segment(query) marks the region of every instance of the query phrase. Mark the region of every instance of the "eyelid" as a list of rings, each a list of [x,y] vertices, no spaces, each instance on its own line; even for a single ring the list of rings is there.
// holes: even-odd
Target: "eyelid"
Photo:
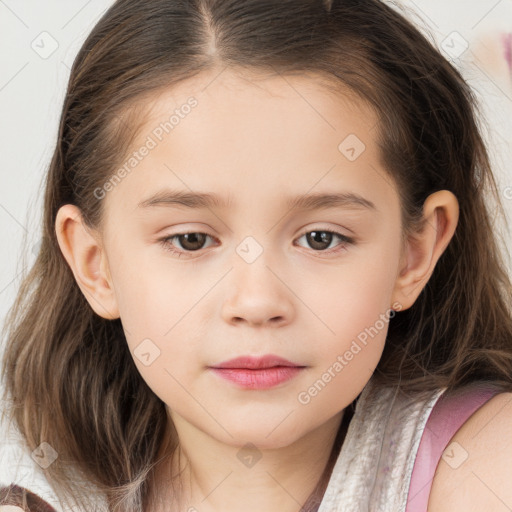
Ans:
[[[356,240],[354,237],[348,236],[343,233],[337,228],[313,227],[315,228],[304,228],[299,236],[294,239],[294,241],[299,239],[308,233],[318,231],[331,233],[335,236],[339,237],[342,241],[333,248],[325,250],[317,251],[310,249],[308,250],[316,257],[321,257],[327,258],[331,256],[335,256],[339,253],[345,251],[347,245],[355,245]]]
[[[308,227],[304,228],[300,233],[297,238],[299,238],[303,236],[308,233],[318,231],[325,232],[329,232],[340,236],[348,240],[354,241],[356,239],[355,238],[345,234],[341,232],[338,228],[326,227],[319,227],[317,226],[312,228]]]
[[[183,254],[188,255],[192,255],[195,253],[200,253],[205,249],[200,249],[196,251],[189,251],[177,249],[172,245],[171,240],[183,235],[190,234],[203,234],[212,239],[218,241],[218,239],[212,235],[206,232],[197,230],[189,230],[182,232],[175,232],[160,238],[157,241],[164,249],[172,253],[178,254],[179,257]]]
[[[346,245],[354,245],[356,239],[341,232],[339,228],[323,227],[316,226],[314,227],[304,227],[298,236],[294,238],[294,242],[309,233],[317,231],[330,233],[342,239],[341,243],[330,249],[317,251],[310,249],[308,250],[318,257],[327,257],[333,254],[346,250]],[[184,254],[186,258],[190,258],[197,252],[199,256],[203,254],[204,249],[199,249],[196,251],[189,251],[175,248],[172,244],[172,240],[180,236],[188,234],[203,234],[212,239],[218,242],[216,237],[204,231],[190,229],[183,231],[177,231],[158,239],[158,242],[162,245],[164,249],[181,257]]]

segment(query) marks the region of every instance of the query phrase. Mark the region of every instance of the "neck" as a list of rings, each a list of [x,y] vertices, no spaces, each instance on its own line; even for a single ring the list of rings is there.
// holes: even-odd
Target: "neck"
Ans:
[[[247,512],[265,511],[294,512],[315,512],[322,498],[347,430],[352,412],[344,410],[316,429],[288,446],[269,450],[258,450],[240,458],[241,447],[221,443],[199,430],[184,426],[180,418],[175,419],[175,426],[170,420],[169,433],[162,445],[158,459],[162,460],[155,470],[150,482],[149,503],[151,512],[170,511],[233,512],[242,509]],[[179,435],[179,444],[171,442]],[[254,464],[251,454],[258,459]],[[248,461],[246,465],[240,460]]]
[[[342,446],[344,442],[350,421],[353,415],[353,410],[349,407],[343,411],[343,413],[339,427],[336,434],[328,460],[324,470],[317,484],[302,507],[299,512],[317,512],[329,482],[334,466],[336,462]]]

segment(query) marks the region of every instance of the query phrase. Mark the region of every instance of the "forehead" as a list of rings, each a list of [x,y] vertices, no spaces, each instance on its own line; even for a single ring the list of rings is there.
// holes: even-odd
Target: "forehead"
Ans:
[[[241,70],[236,67],[204,71],[192,77],[149,94],[139,103],[144,121],[141,125],[142,131],[146,132],[162,119],[168,119],[170,114],[177,111],[193,96],[203,108],[201,115],[221,113],[228,120],[238,112],[242,114],[251,112],[251,107],[275,110],[271,116],[273,124],[286,109],[286,116],[280,122],[291,118],[290,106],[296,112],[296,116],[305,116],[305,121],[322,121],[324,127],[336,130],[340,123],[339,115],[364,118],[371,127],[376,127],[378,117],[369,102],[334,77],[316,72],[298,72],[287,74],[253,70]],[[258,120],[252,117],[253,123]]]
[[[140,107],[144,114],[132,148],[132,153],[149,147],[118,186],[109,195],[109,201],[117,201],[116,196],[124,196],[123,202],[135,207],[152,193],[164,188],[209,192],[228,198],[231,207],[241,202],[258,202],[291,197],[311,191],[325,191],[336,184],[361,195],[368,195],[368,189],[392,184],[391,180],[380,167],[380,154],[376,144],[377,120],[375,112],[353,92],[349,91],[320,75],[275,75],[238,72],[227,69],[220,72],[202,73],[147,97]]]

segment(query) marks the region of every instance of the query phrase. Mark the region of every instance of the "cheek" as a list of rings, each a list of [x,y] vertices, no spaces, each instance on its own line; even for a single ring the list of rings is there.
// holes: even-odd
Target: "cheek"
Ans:
[[[126,308],[121,314],[125,314],[129,321],[123,323],[128,348],[140,374],[146,383],[159,398],[173,408],[176,404],[187,403],[190,399],[190,393],[197,394],[193,387],[196,380],[200,375],[202,351],[195,340],[200,339],[194,332],[193,322],[188,322],[183,302],[177,299],[156,300],[154,296],[149,300],[139,300],[131,304],[125,304]],[[136,295],[141,298],[151,296],[142,292]]]
[[[197,302],[199,290],[196,285],[190,285],[189,277],[172,266],[166,259],[163,248],[152,247],[148,248],[139,242],[131,244],[130,248],[126,245],[113,248],[112,255],[111,275],[114,283],[116,298],[124,328],[130,338],[133,345],[141,338],[149,337],[162,338],[174,328],[194,302]],[[133,235],[127,234],[124,238],[133,239]]]
[[[391,302],[399,255],[398,244],[386,243],[384,236],[381,241],[360,251],[346,266],[340,266],[335,272],[325,273],[320,280],[315,280],[314,291],[308,279],[302,290],[306,302],[319,319],[315,345],[319,370],[337,375],[335,379],[326,374],[322,379],[333,383],[330,387],[332,393],[347,392],[355,397],[362,389],[373,372],[380,359],[383,350],[390,321],[394,315]],[[393,236],[398,240],[399,234]]]
[[[332,351],[360,335],[368,328],[375,326],[381,331],[380,338],[385,337],[387,324],[382,325],[382,316],[390,313],[398,259],[398,250],[386,251],[386,247],[376,244],[372,246],[355,254],[337,267],[324,269],[320,273],[317,268],[300,280],[301,285],[299,293],[311,311],[318,319],[318,334],[328,342],[323,345],[327,351]],[[359,338],[365,338],[363,333]]]
[[[118,264],[111,271],[124,332],[129,350],[140,374],[151,389],[163,400],[161,390],[177,385],[168,372],[173,373],[174,361],[179,360],[190,366],[187,358],[191,348],[189,344],[180,342],[179,337],[180,329],[185,322],[186,306],[190,303],[183,296],[168,288],[165,281],[154,267],[141,265],[134,257],[117,259]]]
[[[366,271],[364,275],[365,280],[357,280],[358,274],[353,274],[330,301],[326,302],[322,317],[328,328],[322,325],[319,331],[324,334],[317,336],[315,345],[317,349],[315,353],[316,361],[314,373],[298,395],[298,402],[313,411],[311,414],[329,416],[352,402],[363,389],[371,377],[382,355],[390,320],[394,315],[388,304],[389,289],[388,280],[378,280],[379,272],[374,275]]]
[[[172,274],[167,279],[162,277],[161,269],[147,266],[144,272],[135,272],[135,265],[132,270],[126,267],[117,276],[116,292],[119,296],[119,309],[128,348],[140,374],[146,383],[159,398],[171,406],[189,401],[191,396],[184,389],[193,392],[192,386],[202,367],[204,350],[198,343],[205,337],[201,335],[201,323],[196,321],[197,317],[198,301],[209,289],[199,289],[183,276]],[[204,287],[204,283],[197,283],[200,288]]]

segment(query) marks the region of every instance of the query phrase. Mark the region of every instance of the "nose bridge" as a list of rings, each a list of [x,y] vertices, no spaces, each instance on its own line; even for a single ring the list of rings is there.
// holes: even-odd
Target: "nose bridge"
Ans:
[[[261,294],[271,293],[276,294],[271,281],[276,279],[270,269],[275,267],[275,259],[272,255],[272,250],[269,246],[269,237],[249,234],[244,237],[235,247],[235,253],[232,257],[233,277],[233,289],[239,288],[244,291]]]
[[[255,194],[247,194],[243,199],[242,206],[237,218],[233,219],[230,226],[235,242],[233,246],[236,254],[232,254],[231,264],[234,268],[233,270],[239,280],[249,283],[253,275],[257,281],[263,279],[272,289],[279,285],[279,280],[273,272],[280,276],[285,271],[284,258],[286,240],[281,231],[280,225],[283,220],[279,211],[275,211],[272,207],[273,198],[269,198],[268,204]]]
[[[275,261],[279,259],[273,258],[273,252],[266,246],[270,238],[257,235],[246,235],[235,248],[232,260],[233,269],[231,273],[227,296],[223,306],[223,315],[226,321],[231,322],[243,319],[250,323],[263,323],[270,320],[278,320],[282,322],[289,319],[292,309],[290,299],[286,292],[286,288],[275,275],[279,275],[279,269],[275,268]]]
[[[235,251],[232,262],[237,271],[253,273],[255,269],[251,267],[255,265],[261,272],[269,272],[265,265],[273,265],[273,263],[269,260],[277,254],[274,249],[279,249],[279,247],[273,248],[271,246],[277,230],[268,224],[274,224],[274,219],[269,219],[268,210],[263,202],[254,195],[250,195],[243,198],[242,208],[237,218],[232,220],[231,225],[232,234],[235,236],[235,242],[233,246]]]

